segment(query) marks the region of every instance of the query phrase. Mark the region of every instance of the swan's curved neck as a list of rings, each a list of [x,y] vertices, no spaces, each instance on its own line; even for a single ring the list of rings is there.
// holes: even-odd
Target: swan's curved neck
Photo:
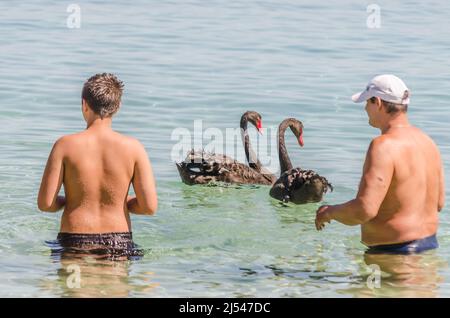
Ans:
[[[278,131],[278,146],[279,158],[280,166],[281,172],[280,170],[280,175],[284,173],[284,172],[293,168],[291,161],[287,152],[287,150],[285,144],[285,132],[287,128],[288,127],[293,123],[288,120],[284,120],[280,125]]]
[[[248,124],[248,119],[246,115],[244,114],[241,118],[240,126],[241,130],[241,135],[244,147],[246,158],[247,161],[250,167],[258,171],[260,171],[262,166],[251,146],[247,128]]]

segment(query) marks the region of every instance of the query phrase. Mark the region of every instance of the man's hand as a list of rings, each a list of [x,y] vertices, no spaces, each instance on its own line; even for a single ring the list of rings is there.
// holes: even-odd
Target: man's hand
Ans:
[[[331,219],[330,213],[332,208],[333,207],[328,205],[324,205],[320,207],[319,208],[316,212],[316,217],[315,222],[316,230],[320,231],[321,230],[325,227],[325,222],[330,223]]]

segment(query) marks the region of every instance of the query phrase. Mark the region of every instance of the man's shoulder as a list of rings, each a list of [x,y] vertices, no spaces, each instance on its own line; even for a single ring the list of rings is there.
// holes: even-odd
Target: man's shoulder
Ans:
[[[430,144],[437,149],[437,145],[433,139],[432,137],[422,130],[416,127],[415,128],[416,132],[421,136]]]
[[[396,142],[394,140],[391,136],[387,135],[381,135],[372,139],[371,143],[370,144],[369,149],[374,150],[385,150],[390,147]]]

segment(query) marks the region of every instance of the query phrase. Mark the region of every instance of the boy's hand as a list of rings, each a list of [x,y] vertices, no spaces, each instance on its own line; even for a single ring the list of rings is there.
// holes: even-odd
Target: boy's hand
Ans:
[[[65,206],[66,202],[65,196],[57,196],[56,203],[59,208],[61,208]]]
[[[134,201],[136,200],[132,200],[136,198],[136,196],[127,195],[126,206],[129,213],[132,209],[133,201]]]

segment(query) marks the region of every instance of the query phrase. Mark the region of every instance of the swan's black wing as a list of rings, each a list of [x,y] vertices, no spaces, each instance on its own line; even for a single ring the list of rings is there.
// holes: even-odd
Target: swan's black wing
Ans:
[[[324,193],[326,193],[328,189],[333,190],[332,186],[327,179],[321,176],[312,170],[303,170],[299,168],[294,168],[283,173],[271,189],[270,194],[273,198],[286,202],[292,202],[296,204],[300,204],[321,201]]]
[[[248,166],[229,157],[221,154],[208,153],[203,151],[197,151],[191,150],[184,161],[176,164],[183,182],[190,185],[195,184],[206,184],[212,182],[220,182],[246,184],[271,184],[270,178],[256,171]]]

